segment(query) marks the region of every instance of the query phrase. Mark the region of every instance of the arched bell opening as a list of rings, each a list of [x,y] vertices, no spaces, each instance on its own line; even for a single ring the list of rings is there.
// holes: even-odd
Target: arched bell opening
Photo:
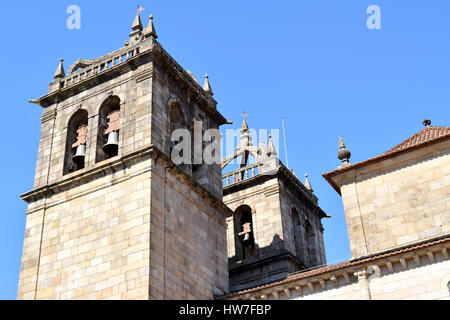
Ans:
[[[68,174],[84,168],[85,164],[86,151],[88,123],[88,113],[86,110],[80,109],[72,115],[68,123],[67,130],[66,147],[65,152],[63,174]]]
[[[295,207],[291,209],[292,230],[294,246],[296,256],[302,260],[304,260],[303,245],[303,240],[302,227],[300,217],[298,212]],[[301,261],[304,262],[305,264],[305,261]]]
[[[305,237],[307,249],[308,257],[308,266],[315,266],[317,263],[316,255],[316,251],[315,234],[314,229],[310,221],[311,220],[306,219],[305,222]]]
[[[99,110],[99,117],[97,138],[96,159],[96,163],[112,158],[118,155],[120,131],[120,98],[116,96],[111,96],[103,102]]]
[[[172,160],[176,164],[180,166],[186,173],[191,174],[192,166],[191,137],[191,130],[187,124],[185,113],[178,102],[172,102],[170,105],[170,109],[169,113],[170,121],[169,133],[170,141],[170,156]]]
[[[236,254],[240,260],[244,260],[255,255],[255,242],[253,230],[253,221],[252,212],[251,208],[247,205],[242,205],[236,209],[234,215],[235,244]]]

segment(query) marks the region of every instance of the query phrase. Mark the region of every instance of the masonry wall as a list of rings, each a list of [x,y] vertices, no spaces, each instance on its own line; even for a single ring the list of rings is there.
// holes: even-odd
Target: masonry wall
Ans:
[[[447,285],[450,281],[450,260],[443,260],[438,254],[436,263],[429,263],[425,257],[421,258],[423,266],[417,267],[413,261],[408,261],[408,269],[403,271],[398,264],[394,273],[389,272],[383,268],[381,271],[381,276],[369,276],[369,281],[370,295],[372,300],[450,300],[450,293]],[[294,298],[294,300],[300,299],[313,300],[359,300],[366,296],[365,288],[360,283],[356,282],[356,278],[352,274],[352,278],[353,283],[346,285],[342,285],[335,288],[329,284],[326,290],[321,290],[320,286],[316,285],[317,292],[309,294],[307,290],[303,296]]]
[[[150,265],[150,299],[210,299],[228,292],[228,266],[226,246],[226,222],[223,213],[214,208],[208,200],[193,191],[191,187],[183,181],[182,174],[168,168],[158,162],[153,162],[153,166],[151,186],[152,192],[151,208]]]
[[[148,299],[150,235],[150,161],[142,161],[128,168],[59,193],[45,200],[46,210],[42,207],[44,200],[30,204],[28,211],[18,294],[18,299]]]
[[[152,121],[153,125],[152,138],[152,143],[165,153],[170,156],[170,140],[171,136],[170,127],[170,108],[172,103],[176,102],[180,107],[183,112],[186,127],[190,132],[193,121],[202,121],[202,126],[204,131],[210,129],[218,129],[219,127],[217,120],[213,119],[210,114],[204,111],[194,97],[184,88],[171,77],[167,76],[167,72],[163,70],[165,67],[156,62],[153,63],[153,80],[152,85],[153,89],[152,104]],[[208,164],[203,162],[196,171],[193,171],[192,166],[183,164],[182,168],[215,197],[222,200],[222,187],[220,149],[216,152],[219,155],[217,163]],[[208,105],[207,108],[213,108]],[[204,146],[210,144],[206,143]]]
[[[426,239],[450,233],[450,140],[414,151],[361,168],[352,170],[335,178],[338,184],[342,184],[341,190],[347,222],[350,244],[353,257],[357,257]]]
[[[437,256],[438,262],[433,264],[428,263],[426,258],[422,256],[421,260],[424,265],[420,267],[415,266],[413,262],[409,260],[409,269],[397,273],[385,275],[379,278],[375,278],[369,282],[371,291],[372,299],[407,299],[430,300],[450,300],[450,292],[448,286],[450,279],[450,260],[443,261],[440,256]]]
[[[248,291],[240,295],[230,297],[231,300],[246,300],[250,299],[265,300],[450,300],[450,261],[448,257],[449,243],[438,246],[407,252],[407,250],[398,251],[398,255],[381,254],[378,259],[360,264],[339,267],[339,265],[329,266],[326,272],[308,271],[303,274],[292,275],[291,280],[279,285],[262,287],[252,291]]]
[[[319,265],[325,265],[326,261],[323,237],[323,226],[320,217],[314,213],[314,209],[309,205],[306,204],[311,200],[306,200],[297,193],[284,186],[283,182],[280,180],[281,190],[284,190],[280,194],[281,211],[283,222],[283,233],[285,237],[286,248],[294,255],[296,255],[306,268],[310,268]],[[300,248],[300,253],[298,256],[294,240],[294,226],[291,212],[294,207],[299,215],[300,226],[295,226],[302,231],[296,235],[300,238],[299,244]],[[309,242],[307,238],[305,223],[306,219],[310,222],[313,235]]]

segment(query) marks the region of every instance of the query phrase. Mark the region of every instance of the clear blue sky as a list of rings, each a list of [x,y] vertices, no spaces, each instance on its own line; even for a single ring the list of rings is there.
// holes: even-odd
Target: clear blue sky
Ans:
[[[350,258],[347,233],[341,199],[320,175],[337,167],[338,135],[342,135],[356,162],[378,155],[422,129],[422,120],[427,116],[435,125],[450,126],[450,4],[449,0],[421,1],[364,0],[244,1],[140,1],[145,9],[142,20],[146,24],[148,15],[152,12],[160,42],[173,57],[199,79],[208,72],[219,110],[228,118],[240,124],[242,110],[247,110],[249,126],[256,128],[280,128],[282,115],[286,118],[289,164],[301,178],[307,171],[322,208],[333,218],[324,221],[326,250],[329,263]],[[3,115],[0,166],[2,181],[0,187],[2,206],[0,213],[0,299],[16,299],[25,224],[26,204],[17,196],[32,189],[39,140],[41,108],[26,101],[45,95],[60,57],[64,57],[66,69],[77,58],[95,58],[119,48],[127,40],[137,3],[126,1],[40,1],[2,2],[0,25],[2,39],[0,88],[2,92],[0,107]],[[73,3],[81,7],[81,30],[67,30],[66,25],[66,8]],[[366,9],[371,3],[381,7],[381,30],[368,30],[366,26]]]

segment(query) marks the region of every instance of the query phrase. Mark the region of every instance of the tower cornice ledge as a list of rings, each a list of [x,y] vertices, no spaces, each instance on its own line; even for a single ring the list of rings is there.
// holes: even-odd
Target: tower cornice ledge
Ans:
[[[144,159],[152,158],[164,165],[169,171],[184,180],[199,196],[207,201],[216,209],[222,213],[226,217],[232,216],[232,211],[220,200],[211,195],[208,191],[177,165],[164,153],[155,146],[151,145],[134,152],[123,156],[119,158],[115,158],[101,163],[90,169],[85,169],[78,171],[72,176],[68,176],[55,183],[39,187],[19,196],[27,203],[33,203],[69,189],[91,180],[111,174],[129,165]],[[26,212],[29,214],[42,208],[38,207]],[[41,203],[41,206],[48,206],[48,204]]]

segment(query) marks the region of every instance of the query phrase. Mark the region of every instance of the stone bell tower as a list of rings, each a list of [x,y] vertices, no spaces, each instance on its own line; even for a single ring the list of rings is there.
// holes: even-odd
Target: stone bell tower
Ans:
[[[42,125],[34,189],[20,196],[28,203],[26,229],[18,294],[18,299],[211,299],[228,291],[226,219],[232,212],[222,203],[221,164],[175,164],[170,157],[173,146],[172,133],[175,129],[192,130],[192,123],[201,121],[202,130],[216,128],[227,122],[217,109],[208,78],[203,87],[166,52],[158,41],[151,15],[147,27],[143,27],[138,14],[133,22],[131,35],[122,48],[98,58],[88,60],[78,59],[66,72],[61,61],[45,96],[31,101],[43,108]]]
[[[285,278],[290,273],[326,264],[321,218],[330,217],[318,206],[318,199],[314,194],[307,176],[304,185],[294,173],[280,162],[270,136],[268,145],[261,143],[257,146],[253,145],[248,126],[244,119],[241,130],[240,142],[234,153],[223,159],[222,170],[234,159],[238,158],[242,159],[237,170],[223,174],[224,186],[223,192],[224,202],[233,212],[233,216],[228,218],[228,247],[230,291],[237,291]],[[249,166],[248,161],[250,154],[257,162]]]

